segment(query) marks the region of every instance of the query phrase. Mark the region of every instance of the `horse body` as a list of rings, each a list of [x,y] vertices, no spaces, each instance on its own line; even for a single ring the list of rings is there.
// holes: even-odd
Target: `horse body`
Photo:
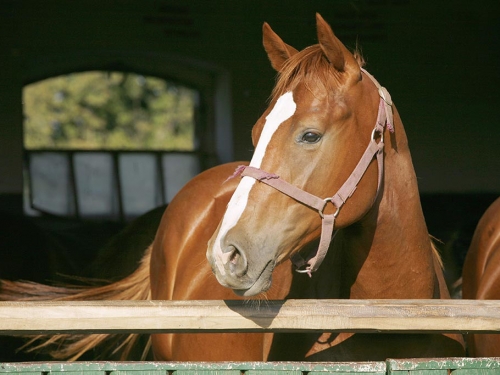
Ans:
[[[500,299],[500,197],[493,202],[480,219],[473,236],[472,241],[465,259],[463,270],[462,295],[464,299]],[[496,334],[469,334],[467,338],[468,350],[470,355],[478,357],[491,357],[500,356],[500,336]]]

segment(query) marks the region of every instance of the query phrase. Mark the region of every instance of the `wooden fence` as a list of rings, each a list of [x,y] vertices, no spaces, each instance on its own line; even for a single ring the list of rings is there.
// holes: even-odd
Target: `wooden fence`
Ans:
[[[361,332],[423,332],[500,333],[500,301],[442,300],[299,300],[277,301],[211,301],[104,301],[82,302],[0,302],[0,334],[9,335],[47,333],[107,333],[208,332],[298,332],[302,331]],[[436,358],[432,359],[391,359],[376,362],[320,363],[290,362],[227,362],[219,363],[185,362],[95,362],[0,363],[0,375],[376,375],[500,375],[500,358]]]

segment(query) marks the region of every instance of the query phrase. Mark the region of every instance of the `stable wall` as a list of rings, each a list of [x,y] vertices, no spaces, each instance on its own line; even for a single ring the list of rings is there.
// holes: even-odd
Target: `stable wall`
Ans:
[[[208,77],[218,77],[215,84],[227,85],[223,92],[230,107],[220,110],[226,114],[219,120],[231,129],[218,135],[219,148],[227,144],[227,151],[220,159],[250,159],[252,148],[250,137],[251,127],[263,111],[274,82],[274,75],[261,44],[261,27],[265,20],[288,43],[299,49],[316,42],[314,12],[320,12],[340,38],[350,47],[359,44],[368,63],[367,68],[391,93],[406,127],[421,190],[425,192],[500,192],[500,114],[498,107],[500,96],[500,13],[495,0],[482,1],[480,5],[467,1],[439,2],[426,0],[308,1],[248,1],[215,0],[153,1],[127,0],[113,1],[81,0],[76,2],[61,0],[1,0],[0,12],[0,194],[20,194],[22,190],[22,86],[53,75],[105,66],[119,69],[121,60],[126,67],[146,64],[146,70],[156,73],[169,72],[169,65],[185,69],[185,76],[195,76],[201,72]]]

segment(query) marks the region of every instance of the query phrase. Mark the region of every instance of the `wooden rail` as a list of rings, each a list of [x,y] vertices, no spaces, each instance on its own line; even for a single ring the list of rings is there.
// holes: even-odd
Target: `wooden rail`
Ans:
[[[81,302],[18,302],[8,301],[0,302],[0,334],[8,335],[48,333],[141,333],[180,332],[187,333],[203,331],[210,332],[297,332],[301,331],[340,332],[416,332],[420,333],[437,332],[451,332],[500,333],[500,301],[444,300],[298,300],[276,301],[212,301],[103,301]]]

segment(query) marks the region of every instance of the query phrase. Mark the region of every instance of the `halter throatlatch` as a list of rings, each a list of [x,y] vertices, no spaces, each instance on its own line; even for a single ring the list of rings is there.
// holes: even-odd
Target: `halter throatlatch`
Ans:
[[[380,190],[383,174],[383,166],[384,132],[386,125],[390,132],[394,131],[393,122],[392,101],[389,92],[377,82],[375,78],[362,68],[362,71],[372,80],[378,89],[380,97],[377,119],[368,146],[354,170],[334,196],[322,199],[290,184],[276,175],[251,166],[239,166],[234,175],[248,176],[268,185],[313,209],[317,210],[322,220],[322,229],[318,249],[305,259],[298,253],[290,257],[296,268],[296,272],[311,274],[316,271],[325,257],[334,235],[335,220],[339,213],[341,208],[347,200],[355,191],[359,182],[369,166],[374,157],[376,157],[378,166],[378,181],[376,198]],[[324,213],[326,207],[330,203],[336,207],[335,213],[329,214]]]

